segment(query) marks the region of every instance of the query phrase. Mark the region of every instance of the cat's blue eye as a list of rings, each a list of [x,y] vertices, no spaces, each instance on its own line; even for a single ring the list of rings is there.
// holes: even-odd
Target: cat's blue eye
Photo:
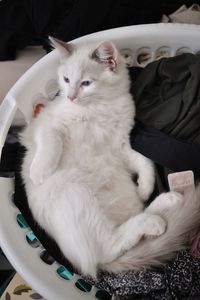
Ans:
[[[65,82],[68,83],[69,83],[69,78],[68,78],[64,76],[65,77],[63,77]]]
[[[82,81],[81,85],[84,86],[89,86],[90,85],[92,81],[86,80],[84,81]]]

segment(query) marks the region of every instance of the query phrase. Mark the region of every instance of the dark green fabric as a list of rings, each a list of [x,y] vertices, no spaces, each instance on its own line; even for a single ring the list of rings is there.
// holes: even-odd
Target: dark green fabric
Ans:
[[[147,125],[151,126],[175,137],[191,141],[200,144],[200,56],[188,53],[182,55],[170,58],[165,58],[151,63],[141,72],[134,84],[133,91],[136,103],[137,111],[136,115],[138,120]]]

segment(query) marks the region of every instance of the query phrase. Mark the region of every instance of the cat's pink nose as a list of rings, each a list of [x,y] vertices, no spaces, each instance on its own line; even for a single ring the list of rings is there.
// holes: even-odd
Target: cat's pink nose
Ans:
[[[68,95],[68,97],[72,102],[76,97],[76,95]]]

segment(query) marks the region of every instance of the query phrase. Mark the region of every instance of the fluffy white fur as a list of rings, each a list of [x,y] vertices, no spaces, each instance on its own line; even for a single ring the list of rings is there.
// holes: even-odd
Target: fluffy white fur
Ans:
[[[144,202],[152,192],[154,183],[154,170],[151,161],[131,149],[129,143],[129,133],[134,124],[135,109],[133,101],[129,92],[129,80],[125,63],[114,45],[108,41],[97,45],[92,44],[75,46],[66,44],[53,40],[54,44],[60,52],[62,62],[58,71],[59,81],[62,94],[46,106],[36,118],[32,120],[21,135],[21,142],[27,149],[22,168],[22,175],[28,197],[29,206],[37,222],[55,239],[63,253],[82,273],[95,276],[99,267],[114,272],[161,263],[175,251],[183,247],[188,232],[196,225],[199,205],[195,197],[190,197],[190,204],[178,193],[169,193],[161,195],[144,211]],[[138,173],[138,185],[134,184],[131,178],[133,173]],[[169,227],[166,231],[165,218]]]

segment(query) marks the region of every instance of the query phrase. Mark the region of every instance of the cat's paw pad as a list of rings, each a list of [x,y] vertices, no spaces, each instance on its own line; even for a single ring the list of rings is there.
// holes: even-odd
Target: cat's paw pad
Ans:
[[[159,216],[155,215],[147,215],[144,221],[144,235],[147,236],[159,236],[163,234],[166,230],[167,225],[164,219]]]

